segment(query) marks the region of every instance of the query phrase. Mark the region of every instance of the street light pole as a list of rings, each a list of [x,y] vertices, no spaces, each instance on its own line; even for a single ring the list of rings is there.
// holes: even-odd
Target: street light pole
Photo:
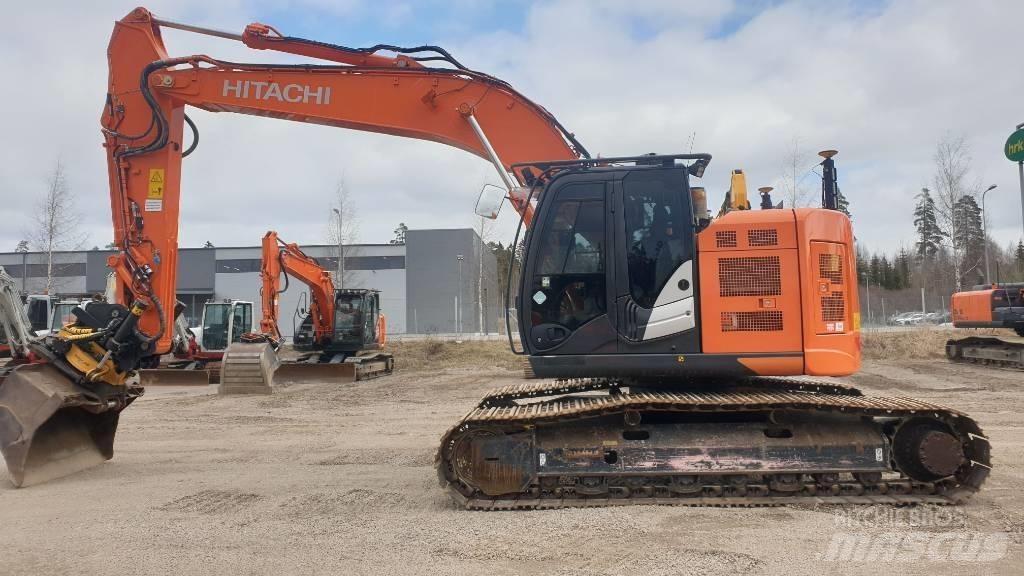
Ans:
[[[985,276],[986,284],[991,284],[991,278],[989,260],[989,253],[987,233],[987,213],[985,207],[985,199],[988,192],[996,188],[998,186],[994,184],[988,187],[982,194],[982,215],[983,237],[983,245],[985,264]]]
[[[456,328],[461,338],[462,330],[462,324],[461,320],[462,316],[462,308],[463,304],[462,300],[463,266],[464,256],[460,253],[457,257],[459,272],[459,281],[457,301],[456,312]]]
[[[336,283],[338,288],[344,288],[344,278],[345,268],[344,257],[343,236],[342,232],[343,220],[342,212],[337,208],[332,209],[337,217],[338,239],[337,237],[338,246],[337,279]]]

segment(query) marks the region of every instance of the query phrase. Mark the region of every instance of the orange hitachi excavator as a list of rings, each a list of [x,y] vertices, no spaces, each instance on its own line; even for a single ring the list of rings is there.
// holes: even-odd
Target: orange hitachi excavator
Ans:
[[[31,438],[48,415],[60,419],[63,400],[77,394],[90,414],[117,414],[137,393],[125,375],[169,350],[168,315],[174,301],[181,159],[194,151],[184,132],[186,107],[263,116],[431,140],[457,147],[493,162],[520,217],[523,258],[513,259],[506,302],[510,341],[535,380],[493,391],[444,435],[435,460],[440,481],[455,501],[468,508],[501,509],[637,503],[755,505],[799,501],[858,503],[960,502],[978,489],[990,471],[989,443],[975,422],[960,412],[911,399],[870,397],[837,382],[779,377],[849,375],[860,367],[859,318],[851,222],[837,210],[837,180],[832,150],[822,154],[822,208],[750,210],[742,173],[734,171],[728,211],[712,220],[698,179],[712,158],[707,154],[665,154],[591,159],[582,145],[548,112],[493,76],[467,69],[442,48],[378,45],[363,50],[286,36],[268,26],[251,24],[241,35],[161,20],[138,8],[116,24],[108,54],[111,76],[103,116],[117,254],[109,260],[119,279],[119,306],[98,317],[82,316],[47,345],[57,365],[31,374],[16,368],[0,390],[9,397],[28,398],[59,382],[55,402],[0,404],[0,436],[10,466],[19,438]],[[275,50],[322,61],[297,64],[245,64],[199,55],[171,58],[162,43],[162,26],[238,40],[255,49]],[[482,194],[477,213],[494,215],[498,206]],[[28,411],[38,416],[31,422],[18,417]]]
[[[394,363],[392,355],[383,351],[386,338],[386,320],[380,309],[379,291],[364,288],[336,289],[329,273],[313,258],[304,253],[298,245],[281,241],[276,231],[268,231],[262,239],[261,294],[262,315],[260,332],[277,343],[283,340],[279,327],[279,294],[288,288],[289,279],[294,278],[309,288],[308,309],[300,312],[301,320],[293,335],[293,348],[302,354],[297,360],[282,362],[273,375],[274,380],[328,379],[334,381],[354,381],[391,373]],[[267,386],[262,374],[247,372],[243,362],[236,381],[248,386]],[[223,369],[225,375],[234,374],[230,350]],[[286,285],[281,286],[282,275]]]
[[[998,284],[975,286],[972,290],[955,293],[951,298],[951,308],[953,324],[957,329],[984,328],[1013,330],[1018,337],[1024,337],[1024,283],[996,283]],[[954,362],[968,362],[1013,368],[1024,369],[1024,339],[1007,336],[971,336],[947,341],[946,348],[947,357]]]

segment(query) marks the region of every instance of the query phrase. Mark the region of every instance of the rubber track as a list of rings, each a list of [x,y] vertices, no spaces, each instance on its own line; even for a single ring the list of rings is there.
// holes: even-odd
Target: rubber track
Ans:
[[[821,390],[831,390],[835,384],[798,380],[762,378],[777,383],[766,385],[783,391],[707,393],[662,391],[614,394],[606,396],[575,396],[528,404],[507,403],[508,400],[551,395],[542,392],[566,393],[597,390],[599,385],[609,386],[608,380],[546,383],[530,383],[502,388],[491,393],[443,436],[436,463],[440,479],[456,502],[469,509],[489,510],[528,509],[635,504],[664,504],[698,506],[770,506],[801,502],[829,504],[960,504],[981,487],[991,467],[988,440],[974,421],[962,413],[939,405],[907,398],[859,396],[855,388],[842,387],[846,394],[810,391],[820,384]],[[726,487],[705,487],[704,494],[666,497],[581,497],[566,498],[525,494],[513,498],[466,497],[447,479],[447,451],[453,447],[457,437],[479,426],[489,428],[496,426],[513,428],[587,418],[631,410],[658,412],[733,413],[785,409],[892,417],[929,416],[949,424],[972,449],[969,458],[974,464],[964,482],[917,483],[904,479],[873,486],[847,482],[838,485],[834,494],[820,493],[814,484],[805,484],[799,492],[750,496],[735,495]],[[798,382],[802,389],[787,389],[787,384]]]

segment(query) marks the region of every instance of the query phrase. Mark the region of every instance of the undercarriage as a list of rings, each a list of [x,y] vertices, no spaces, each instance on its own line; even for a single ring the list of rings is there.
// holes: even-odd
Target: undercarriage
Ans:
[[[978,490],[990,471],[990,445],[975,422],[959,412],[917,400],[863,396],[858,390],[840,385],[792,379],[754,378],[733,383],[701,382],[666,388],[650,388],[607,380],[581,380],[511,386],[493,392],[444,436],[436,461],[440,481],[456,502],[469,509],[518,509],[643,504],[746,506],[774,505],[797,501],[848,503],[962,503]]]
[[[946,349],[947,358],[954,362],[980,364],[1006,368],[1012,368],[1024,370],[1024,338],[1001,337],[969,337],[956,340],[947,340]]]

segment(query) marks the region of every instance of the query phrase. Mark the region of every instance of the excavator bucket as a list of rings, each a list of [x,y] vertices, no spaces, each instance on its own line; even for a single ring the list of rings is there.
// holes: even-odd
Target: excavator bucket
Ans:
[[[219,394],[272,394],[276,371],[280,363],[276,353],[269,343],[234,343],[229,345],[222,358],[221,366]]]
[[[275,374],[276,381],[283,383],[301,383],[310,381],[353,382],[357,380],[357,370],[355,364],[345,362],[337,363],[289,362],[283,362]]]
[[[204,386],[217,383],[219,379],[219,370],[197,369],[158,368],[139,370],[139,384],[145,387],[152,386]]]
[[[114,440],[121,408],[109,408],[106,404],[85,398],[66,376],[49,364],[33,364],[16,367],[0,380],[0,446],[13,483],[17,487],[28,486],[68,475],[94,466],[112,458]],[[128,404],[142,392],[142,388],[134,388]]]

